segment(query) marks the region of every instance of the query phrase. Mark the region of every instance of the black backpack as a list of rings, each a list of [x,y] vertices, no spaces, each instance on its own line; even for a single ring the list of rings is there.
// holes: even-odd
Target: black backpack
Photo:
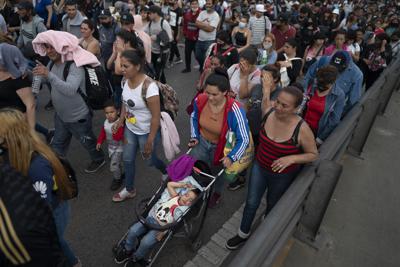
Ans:
[[[81,96],[87,105],[91,110],[99,110],[104,108],[104,103],[111,98],[112,92],[112,88],[109,82],[106,77],[106,74],[104,70],[101,66],[93,67],[89,65],[84,65],[86,86],[86,95],[79,87],[78,92]],[[66,81],[69,71],[70,67],[73,61],[67,61],[64,68],[63,73],[63,77]],[[50,72],[54,64],[54,62],[50,62]]]
[[[170,45],[170,40],[168,34],[164,28],[163,29],[164,21],[164,17],[163,19],[162,17],[160,27],[161,25],[161,30],[157,35],[157,37],[156,42],[159,44],[161,52],[165,52],[164,51],[169,49]],[[151,34],[151,27],[152,21],[150,21],[149,24],[149,31]]]

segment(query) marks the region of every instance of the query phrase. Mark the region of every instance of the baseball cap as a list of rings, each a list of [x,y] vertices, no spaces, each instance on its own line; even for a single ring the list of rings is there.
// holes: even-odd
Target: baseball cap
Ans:
[[[330,64],[330,65],[334,66],[339,70],[337,71],[341,72],[346,69],[349,63],[349,60],[345,53],[349,53],[348,52],[341,50],[342,51],[338,51],[331,57]]]
[[[20,9],[33,10],[34,8],[32,3],[27,1],[23,1],[19,3],[18,2],[17,8]]]
[[[288,22],[289,20],[289,15],[286,13],[281,13],[278,17],[278,21],[284,22]]]
[[[334,9],[332,13],[335,14],[340,15],[340,13],[339,9]]]
[[[103,10],[102,10],[98,17],[100,18],[103,17],[110,17],[112,16],[110,11],[109,9],[105,9]]]
[[[120,22],[123,23],[134,23],[134,19],[131,13],[124,13],[121,15]]]
[[[256,7],[256,12],[261,12],[262,13],[266,12],[266,11],[263,4],[257,4]]]

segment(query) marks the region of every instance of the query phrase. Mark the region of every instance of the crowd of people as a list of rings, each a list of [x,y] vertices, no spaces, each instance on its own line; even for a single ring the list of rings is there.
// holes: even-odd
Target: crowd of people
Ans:
[[[34,189],[47,203],[53,216],[59,248],[44,261],[41,251],[33,246],[27,246],[23,259],[10,252],[11,242],[0,248],[0,266],[14,266],[21,262],[40,262],[40,266],[83,266],[63,236],[69,218],[70,174],[65,166],[70,142],[73,136],[89,154],[91,161],[83,171],[94,174],[105,165],[107,158],[101,146],[106,141],[112,176],[110,190],[116,191],[111,200],[117,203],[136,197],[135,179],[136,157],[139,153],[148,165],[158,168],[162,181],[168,178],[166,163],[156,153],[162,138],[160,123],[164,109],[162,90],[167,83],[165,68],[180,68],[182,77],[193,71],[199,71],[198,81],[193,84],[193,100],[187,108],[191,132],[188,144],[191,156],[214,167],[228,168],[241,159],[250,146],[255,146],[254,161],[251,167],[237,174],[227,187],[233,191],[244,187],[248,179],[248,190],[241,224],[237,235],[227,240],[226,247],[232,251],[248,240],[256,211],[267,188],[266,216],[291,184],[303,165],[315,161],[318,156],[318,150],[346,114],[372,85],[400,50],[400,5],[397,1],[337,0],[286,1],[226,0],[125,0],[121,1],[75,0],[0,0],[0,126],[0,161],[30,179]],[[93,110],[88,101],[91,77],[86,66],[101,69],[112,90],[112,95],[104,104],[104,124],[96,138],[92,125]],[[54,129],[47,129],[36,120],[36,103],[42,90],[50,90],[50,100],[45,106],[46,111],[54,111]],[[129,241],[118,262],[128,266],[142,260],[155,241],[157,233],[151,233],[149,243],[138,252]],[[217,208],[223,196],[225,177],[217,177],[209,208]],[[190,204],[197,194],[192,192],[179,201]],[[139,222],[129,234],[135,236],[144,229]],[[181,184],[171,184],[169,192],[176,198],[175,188],[186,187]],[[234,137],[235,141],[229,153],[225,153],[226,143]],[[151,222],[160,223],[155,216]]]

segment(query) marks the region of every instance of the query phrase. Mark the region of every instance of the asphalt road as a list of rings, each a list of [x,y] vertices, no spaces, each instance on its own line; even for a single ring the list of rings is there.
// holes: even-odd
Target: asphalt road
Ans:
[[[135,199],[116,204],[111,201],[113,193],[109,189],[112,177],[108,164],[95,174],[86,174],[83,170],[89,162],[89,155],[77,141],[72,140],[68,153],[68,157],[77,172],[80,192],[78,198],[71,201],[71,219],[66,234],[66,238],[85,267],[101,267],[118,266],[114,262],[111,251],[112,247],[136,220],[134,209],[136,202],[141,199],[152,195],[157,189],[160,184],[161,175],[156,169],[146,166],[141,157],[137,157],[135,182],[138,194]],[[186,113],[185,109],[195,92],[194,85],[198,77],[198,70],[192,69],[192,73],[180,74],[185,64],[179,64],[166,71],[167,82],[177,91],[180,103],[180,111],[176,120],[176,125],[180,134],[182,154],[186,151],[186,145],[190,137],[189,124],[189,117]],[[224,197],[219,207],[209,211],[201,235],[203,242],[207,242],[210,238],[237,209],[244,200],[247,188],[234,192],[225,190]],[[188,241],[180,238],[171,240],[163,250],[154,266],[181,266],[195,255]],[[49,98],[47,90],[42,90],[39,97],[37,121],[48,127],[54,127],[53,113],[43,110]],[[105,118],[102,111],[96,111],[93,120],[94,131],[97,136]]]

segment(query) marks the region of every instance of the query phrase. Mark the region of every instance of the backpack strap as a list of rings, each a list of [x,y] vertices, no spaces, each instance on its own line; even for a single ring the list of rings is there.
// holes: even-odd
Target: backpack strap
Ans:
[[[156,82],[154,80],[147,76],[146,76],[145,80],[143,82],[141,95],[144,102],[145,102],[146,106],[148,105],[146,95],[147,95],[147,91],[149,86],[152,82]]]
[[[234,49],[236,48],[233,46],[232,46],[228,48],[225,52],[221,54],[221,56],[225,56]]]

